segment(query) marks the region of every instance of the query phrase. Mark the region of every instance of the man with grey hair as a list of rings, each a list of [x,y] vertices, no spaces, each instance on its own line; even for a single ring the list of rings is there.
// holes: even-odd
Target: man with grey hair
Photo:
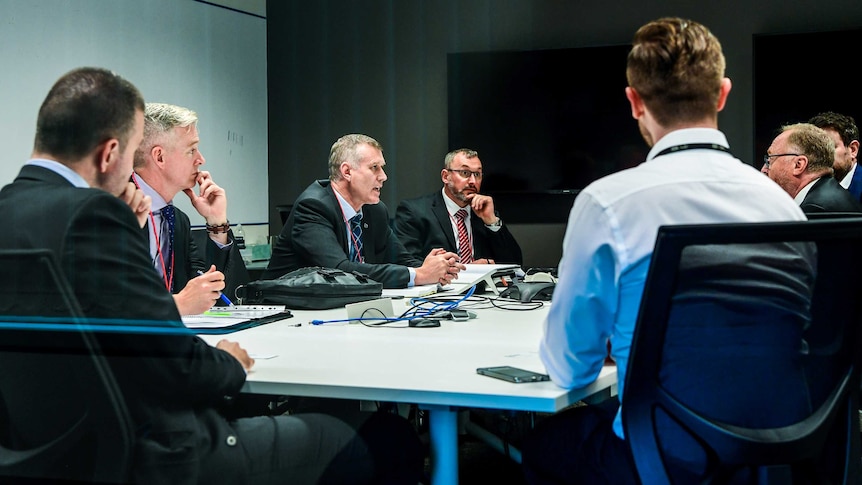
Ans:
[[[782,126],[780,133],[773,141],[764,157],[764,163],[761,171],[774,181],[794,199],[805,213],[828,212],[862,212],[862,206],[849,192],[845,190],[833,176],[833,167],[835,152],[835,143],[824,130],[808,123]]]
[[[329,180],[316,180],[297,199],[273,249],[272,257],[263,279],[273,279],[303,267],[319,266],[363,273],[383,284],[384,288],[401,288],[435,283],[449,284],[464,266],[458,262],[458,255],[439,248],[430,251],[423,261],[409,254],[390,228],[388,210],[380,200],[381,189],[387,178],[384,169],[385,163],[381,144],[369,136],[351,133],[340,138],[332,145],[329,160]]]
[[[496,211],[493,198],[480,192],[483,176],[482,163],[476,151],[465,148],[450,151],[444,158],[444,167],[441,171],[442,190],[416,198],[401,201],[396,212],[396,233],[399,239],[415,257],[426,253],[432,249],[440,247],[459,254],[462,263],[511,263],[522,264],[522,253],[520,247]]]
[[[200,170],[205,160],[198,147],[200,141],[196,125],[198,118],[195,112],[183,107],[160,103],[146,103],[144,138],[135,155],[133,180],[152,200],[152,209],[144,229],[149,240],[150,256],[167,289],[172,292],[181,315],[196,314],[209,310],[218,300],[223,289],[229,296],[237,286],[248,281],[249,277],[232,235],[227,217],[227,201],[225,190],[213,182],[209,172]],[[196,211],[206,220],[207,239],[205,248],[199,248],[193,239],[189,217],[173,205],[173,198],[181,191],[187,195]],[[193,189],[196,184],[199,188],[197,195]]]

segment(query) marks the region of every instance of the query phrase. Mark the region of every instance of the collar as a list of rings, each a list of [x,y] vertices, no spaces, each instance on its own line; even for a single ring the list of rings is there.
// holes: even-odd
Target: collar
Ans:
[[[31,159],[27,161],[26,165],[32,165],[47,169],[63,177],[71,184],[75,187],[82,188],[90,188],[90,186],[84,178],[79,174],[66,165],[56,161],[47,159]]]
[[[151,208],[152,213],[158,212],[172,201],[166,201],[137,173],[133,173],[134,180],[145,195],[149,195],[152,199]]]
[[[335,195],[338,202],[341,208],[344,218],[345,222],[350,220],[358,213],[362,213],[362,210],[356,211],[346,200],[338,191],[332,183],[330,183],[330,187]]]
[[[448,213],[449,213],[450,217],[454,218],[457,211],[463,209],[467,210],[467,216],[465,219],[465,223],[469,222],[471,214],[470,206],[461,207],[456,204],[453,200],[446,195],[445,189],[441,189],[441,192],[444,203]]]
[[[859,166],[858,162],[853,164],[853,166],[844,178],[840,181],[840,185],[845,189],[849,189],[852,182],[853,177],[858,166]]]
[[[804,186],[798,193],[794,198],[794,201],[799,205],[801,205],[805,198],[808,194],[815,183],[823,177],[817,177]]]
[[[660,152],[673,146],[691,143],[711,143],[723,146],[729,148],[726,137],[720,130],[709,128],[686,128],[673,131],[667,134],[655,143],[648,154],[646,160],[651,161]]]

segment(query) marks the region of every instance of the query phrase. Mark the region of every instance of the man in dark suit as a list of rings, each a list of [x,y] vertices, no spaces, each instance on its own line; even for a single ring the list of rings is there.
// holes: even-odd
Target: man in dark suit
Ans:
[[[249,281],[249,276],[231,232],[227,217],[227,200],[225,190],[213,182],[209,172],[199,170],[206,161],[199,148],[199,136],[196,126],[198,119],[196,113],[186,108],[162,103],[146,103],[144,138],[135,155],[133,181],[153,200],[152,211],[143,230],[149,240],[149,254],[166,287],[172,292],[182,315],[203,313],[220,300],[219,289],[232,296],[236,287]],[[196,211],[205,219],[208,237],[204,248],[199,248],[193,239],[189,217],[173,205],[173,198],[181,191],[187,195]],[[163,212],[173,211],[174,227],[171,232]],[[193,191],[198,184],[198,195]]]
[[[273,279],[303,267],[319,266],[363,273],[383,284],[384,288],[399,288],[436,283],[448,284],[463,267],[456,254],[437,248],[430,251],[423,261],[410,255],[396,237],[390,226],[387,207],[380,200],[380,191],[387,177],[384,171],[385,162],[379,142],[365,135],[351,134],[339,138],[331,148],[329,162],[330,180],[316,180],[298,197],[275,245],[264,279]]]
[[[228,421],[219,411],[228,396],[237,395],[254,360],[237,344],[223,339],[213,348],[183,327],[175,302],[154,270],[139,230],[149,216],[150,199],[129,181],[134,153],[143,137],[143,98],[134,86],[112,72],[94,68],[81,68],[66,74],[51,89],[39,112],[33,155],[13,183],[0,190],[1,222],[16,229],[0,241],[0,248],[50,248],[54,253],[85,314],[89,319],[108,319],[115,331],[97,333],[98,342],[108,358],[133,421],[135,446],[133,465],[134,483],[268,483],[371,482],[394,471],[398,482],[415,483],[423,464],[419,444],[408,424],[391,416],[376,416],[357,431],[335,418],[321,415],[256,417]],[[150,324],[155,331],[134,333],[115,330],[129,321]],[[393,447],[376,448],[388,441],[365,439],[384,425]]]
[[[441,176],[443,187],[441,192],[402,201],[396,212],[396,234],[407,250],[415,256],[425,254],[432,249],[440,247],[459,254],[463,263],[522,263],[522,255],[520,247],[495,210],[493,199],[489,196],[480,194],[483,175],[481,162],[476,151],[468,149],[457,149],[446,155]]]
[[[849,116],[833,112],[824,112],[812,117],[808,122],[826,131],[835,143],[835,157],[833,165],[835,179],[839,181],[841,186],[849,191],[858,200],[862,200],[862,170],[857,170],[857,160],[860,148],[859,131],[854,119]]]
[[[800,123],[781,127],[780,133],[773,141],[768,150],[761,170],[786,191],[800,206],[805,213],[824,212],[862,212],[862,205],[832,177],[835,149],[834,142],[825,131],[811,124]]]

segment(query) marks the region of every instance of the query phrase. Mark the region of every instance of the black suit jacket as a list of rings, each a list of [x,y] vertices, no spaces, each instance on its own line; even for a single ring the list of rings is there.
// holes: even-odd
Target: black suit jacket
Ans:
[[[121,199],[99,189],[76,188],[55,172],[38,166],[24,166],[15,181],[0,190],[0,217],[5,227],[12,228],[0,241],[0,248],[47,248],[53,251],[86,316],[90,318],[106,318],[119,325],[128,321],[143,322],[171,333],[100,333],[98,338],[124,394],[136,431],[134,469],[137,483],[194,483],[202,462],[224,471],[226,477],[231,477],[231,471],[244,468],[241,447],[225,445],[226,437],[233,434],[228,422],[216,410],[226,396],[238,393],[245,380],[245,373],[237,360],[227,353],[212,347],[186,330],[182,323],[173,299],[154,270],[135,215]]]
[[[801,209],[806,213],[831,212],[862,212],[862,204],[845,189],[832,176],[823,176],[816,181],[800,205]]]
[[[284,226],[275,244],[268,267],[262,279],[273,279],[300,268],[317,266],[364,273],[387,288],[405,288],[409,282],[409,267],[420,267],[423,261],[411,256],[395,236],[389,224],[389,216],[385,203],[367,204],[362,207],[363,219],[363,231],[362,238],[364,263],[350,262],[347,231],[342,212],[329,180],[319,180],[314,182],[298,197]]]
[[[190,219],[183,211],[175,206],[174,253],[174,281],[173,292],[178,293],[185,287],[189,280],[197,276],[197,271],[207,271],[212,264],[225,275],[225,287],[223,291],[228,297],[233,298],[235,287],[249,282],[249,275],[231,231],[227,234],[229,239],[233,244],[225,248],[221,248],[205,234],[205,248],[201,248],[195,241],[191,229]],[[142,231],[146,234],[148,240],[154,236],[149,219]],[[222,305],[220,299],[216,304]]]
[[[457,254],[458,250],[449,215],[441,191],[424,196],[402,201],[397,208],[395,229],[397,237],[414,257],[423,258],[434,248],[442,248]],[[475,213],[470,216],[473,241],[473,259],[489,258],[499,263],[513,263],[522,264],[522,253],[519,245],[505,225],[495,232],[486,227],[482,220]]]

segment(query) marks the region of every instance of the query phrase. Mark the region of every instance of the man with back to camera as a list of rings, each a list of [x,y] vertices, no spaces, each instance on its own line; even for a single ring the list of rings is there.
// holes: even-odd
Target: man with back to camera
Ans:
[[[149,253],[155,267],[168,289],[175,294],[175,300],[182,315],[203,313],[219,301],[221,289],[230,297],[235,288],[250,279],[230,229],[227,217],[227,200],[225,190],[213,182],[209,172],[199,170],[205,160],[199,148],[200,141],[197,129],[198,118],[196,113],[186,108],[162,103],[147,103],[145,109],[144,139],[135,154],[133,181],[152,199],[153,205],[144,230],[149,241]],[[189,217],[173,205],[173,198],[181,191],[189,197],[192,205],[205,220],[208,237],[204,248],[199,248],[193,239]],[[169,228],[171,217],[175,221],[173,230]],[[168,211],[173,213],[167,218],[163,215]],[[195,184],[199,186],[197,195],[194,190]]]
[[[522,264],[522,253],[519,245],[496,212],[493,200],[490,196],[479,194],[483,177],[482,163],[475,151],[468,149],[458,149],[446,154],[441,177],[443,184],[442,191],[416,198],[402,201],[396,211],[396,235],[413,257],[420,257],[433,249],[442,247],[448,251],[459,254],[461,263],[511,263]]]
[[[839,181],[841,186],[849,191],[858,200],[862,200],[862,171],[856,170],[860,144],[858,128],[853,118],[849,116],[833,112],[824,112],[812,117],[808,122],[825,130],[835,144],[834,178]]]
[[[380,143],[368,136],[360,134],[349,134],[340,138],[332,145],[329,160],[329,180],[316,180],[298,198],[274,246],[272,256],[262,279],[273,279],[300,268],[318,266],[364,273],[387,288],[401,288],[438,283],[444,285],[450,283],[464,267],[458,260],[457,254],[438,248],[432,249],[422,261],[410,255],[392,231],[387,208],[380,200],[380,191],[387,177],[384,171],[385,161]]]
[[[112,72],[96,68],[79,68],[64,75],[53,85],[39,111],[33,155],[13,182],[0,191],[1,222],[17,228],[0,242],[0,249],[51,248],[87,319],[107,319],[113,325],[146,321],[160,331],[149,333],[104,332],[96,334],[124,396],[135,430],[132,466],[134,483],[369,483],[390,480],[394,483],[417,483],[423,468],[421,446],[409,424],[393,415],[376,415],[356,430],[331,416],[309,415],[251,417],[229,421],[217,411],[225,404],[225,397],[238,394],[254,361],[238,343],[222,340],[214,348],[185,330],[173,299],[153,267],[140,231],[149,214],[150,200],[130,182],[134,153],[143,137],[143,98],[132,84]]]
[[[761,171],[774,181],[791,196],[806,214],[829,212],[862,212],[862,204],[840,185],[833,175],[833,164],[836,160],[834,141],[824,130],[807,123],[782,126],[780,133],[773,141],[767,151]]]
[[[570,213],[556,287],[538,352],[553,382],[564,388],[580,388],[593,383],[601,371],[610,343],[612,356],[617,365],[620,404],[625,406],[625,379],[632,337],[658,228],[662,225],[806,220],[802,210],[776,185],[731,154],[725,135],[717,129],[717,114],[724,107],[732,83],[724,76],[725,62],[719,42],[704,25],[680,18],[664,18],[644,24],[635,34],[626,69],[628,84],[625,93],[644,139],[651,149],[644,163],[597,180],[580,192]],[[529,483],[639,483],[624,433],[617,403],[612,400],[603,405],[570,408],[543,420],[525,440],[522,450],[523,466]],[[747,387],[744,369],[724,368],[694,376],[689,368],[673,368],[673,372],[685,380],[682,390],[701,389],[698,384],[735,376]],[[707,400],[719,406],[739,402],[747,406],[764,398],[758,393],[713,399],[705,389]],[[809,402],[805,389],[795,389],[799,393],[782,397],[781,413]],[[693,346],[690,351],[709,359],[718,351],[736,352],[736,348],[715,345],[715,349]],[[797,355],[799,342],[793,349],[781,349]],[[640,477],[641,483],[651,483],[650,477]],[[802,323],[792,330],[802,332]]]

